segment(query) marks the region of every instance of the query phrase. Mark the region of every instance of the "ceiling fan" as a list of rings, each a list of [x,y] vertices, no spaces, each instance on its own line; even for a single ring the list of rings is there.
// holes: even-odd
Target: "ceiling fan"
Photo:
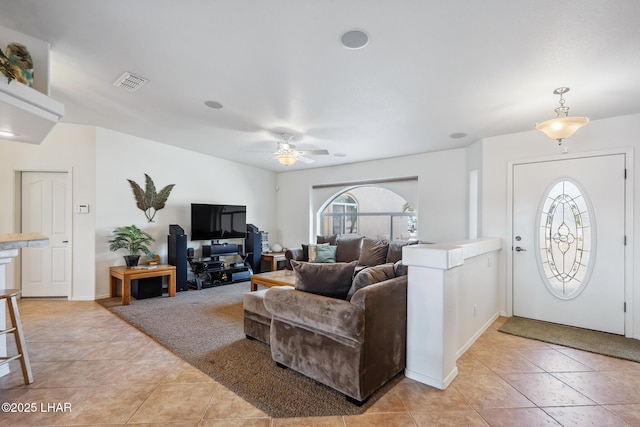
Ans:
[[[326,150],[296,150],[294,145],[290,143],[294,135],[287,133],[282,133],[281,136],[284,142],[278,142],[278,149],[274,154],[276,155],[275,159],[284,166],[289,166],[295,164],[298,160],[304,163],[312,163],[315,161],[304,156],[315,155],[327,155],[330,153]]]

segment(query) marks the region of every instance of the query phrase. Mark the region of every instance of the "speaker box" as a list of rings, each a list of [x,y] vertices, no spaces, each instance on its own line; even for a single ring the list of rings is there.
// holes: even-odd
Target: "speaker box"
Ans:
[[[154,297],[162,296],[162,277],[151,277],[149,278],[139,279],[131,281],[131,295],[138,300],[143,299]]]
[[[211,256],[211,245],[202,245],[201,248],[202,253],[201,257],[204,258],[210,258]]]
[[[227,254],[234,253],[238,252],[238,245],[231,243],[225,243],[221,244],[214,244],[209,246],[210,250],[210,256],[215,256],[221,254]]]
[[[188,290],[187,277],[187,235],[168,234],[168,264],[176,266],[176,291],[184,291]]]
[[[178,225],[176,224],[173,224],[169,225],[169,234],[182,235],[184,235],[184,229]]]
[[[247,260],[251,267],[254,273],[261,273],[261,258],[262,254],[261,235],[258,227],[252,224],[247,224],[246,250],[248,255]]]

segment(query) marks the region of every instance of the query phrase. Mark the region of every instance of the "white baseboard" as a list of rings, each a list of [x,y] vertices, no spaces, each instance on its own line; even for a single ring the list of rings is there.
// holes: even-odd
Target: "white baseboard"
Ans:
[[[456,360],[462,356],[475,342],[491,325],[500,315],[499,313],[495,313],[468,341],[456,351]]]

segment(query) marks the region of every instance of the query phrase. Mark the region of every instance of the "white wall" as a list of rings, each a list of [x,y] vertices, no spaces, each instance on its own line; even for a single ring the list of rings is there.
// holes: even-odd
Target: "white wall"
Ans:
[[[501,313],[506,315],[508,306],[507,295],[509,295],[507,275],[507,256],[511,256],[511,242],[506,240],[510,234],[508,227],[508,168],[509,162],[535,158],[560,155],[560,149],[556,143],[536,130],[489,138],[482,140],[482,177],[481,214],[483,235],[500,237],[504,239],[504,249],[500,255],[499,299]],[[573,153],[585,153],[606,150],[638,150],[640,146],[640,114],[592,121],[564,143],[569,156]],[[633,205],[634,218],[631,224],[627,224],[627,228],[633,232],[628,238],[628,251],[632,250],[636,242],[640,242],[640,229],[637,219],[640,214],[640,157],[635,153],[626,185],[632,185],[635,190]],[[627,304],[636,314],[632,322],[634,336],[640,339],[640,284],[635,273],[631,278],[632,287]],[[640,260],[631,255],[633,271],[640,271]],[[474,146],[474,156],[477,160],[478,153]]]
[[[275,173],[254,168],[101,128],[68,124],[58,124],[40,145],[0,140],[0,233],[19,231],[15,213],[19,211],[19,203],[16,199],[16,171],[28,170],[69,172],[73,191],[73,204],[86,203],[90,205],[90,214],[73,214],[73,285],[70,298],[80,300],[108,297],[108,268],[112,265],[122,265],[121,251],[114,253],[108,251],[106,229],[122,225],[136,224],[157,238],[152,250],[160,255],[163,262],[167,261],[167,236],[169,224],[180,224],[188,234],[190,230],[190,202],[244,204],[248,207],[247,220],[263,229],[276,229]],[[167,206],[157,214],[154,223],[148,223],[143,212],[136,207],[134,197],[127,179],[131,179],[144,186],[144,173],[149,174],[159,188],[169,184],[176,184],[168,200]],[[15,262],[7,266],[7,286],[19,287],[19,268]]]
[[[278,190],[277,194],[278,206],[277,234],[281,239],[280,243],[286,247],[298,247],[314,235],[310,233],[315,213],[314,206],[324,201],[312,201],[311,190],[313,185],[327,184],[418,176],[418,187],[417,202],[402,194],[418,210],[418,238],[423,241],[438,242],[466,239],[467,230],[467,180],[466,149],[452,150],[339,166],[288,172],[278,174]],[[270,235],[270,241],[274,241]]]
[[[111,265],[123,265],[124,251],[110,252],[108,248],[106,230],[118,226],[135,224],[152,235],[156,240],[150,249],[161,256],[161,262],[167,263],[167,237],[169,224],[179,224],[190,236],[190,203],[217,203],[247,205],[247,222],[256,225],[262,230],[274,230],[276,224],[275,173],[212,157],[106,129],[98,128],[96,135],[96,154],[97,158],[96,179],[96,201],[97,209],[95,233],[96,297],[101,298],[109,295],[108,270]],[[158,190],[169,184],[175,184],[165,208],[157,212],[153,223],[148,223],[143,211],[137,208],[128,179],[135,181],[144,189],[145,173],[152,178]],[[199,248],[202,242],[188,242],[189,247]]]
[[[19,214],[19,203],[16,199],[15,191],[18,171],[63,171],[69,173],[73,195],[72,204],[87,203],[93,207],[88,215],[73,214],[72,225],[72,266],[73,264],[71,298],[76,299],[93,299],[94,291],[94,270],[95,174],[96,161],[95,148],[95,128],[86,126],[58,124],[54,128],[40,145],[0,140],[0,216],[0,233],[20,231],[16,215]],[[17,260],[7,267],[7,285],[19,288],[19,264]]]

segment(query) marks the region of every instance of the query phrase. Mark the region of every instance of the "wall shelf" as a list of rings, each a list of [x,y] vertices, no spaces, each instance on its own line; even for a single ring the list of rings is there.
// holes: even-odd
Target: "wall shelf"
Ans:
[[[36,90],[16,81],[8,83],[5,77],[0,75],[0,103],[3,113],[0,119],[0,130],[9,130],[19,134],[15,137],[9,137],[5,139],[36,144],[40,144],[53,127],[58,123],[64,114],[64,105]]]

